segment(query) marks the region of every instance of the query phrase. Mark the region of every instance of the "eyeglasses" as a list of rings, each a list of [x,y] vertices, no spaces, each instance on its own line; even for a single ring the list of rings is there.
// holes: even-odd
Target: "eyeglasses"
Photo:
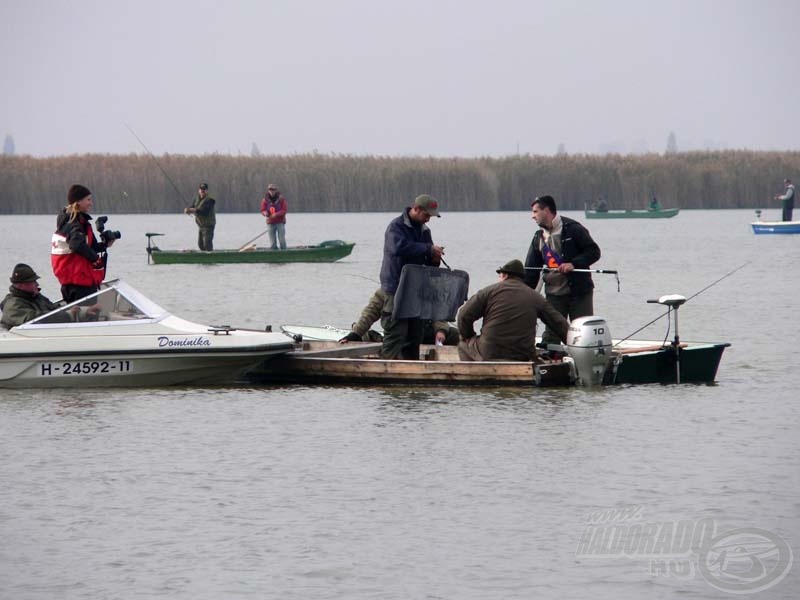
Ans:
[[[276,188],[268,188],[268,191],[277,191]]]

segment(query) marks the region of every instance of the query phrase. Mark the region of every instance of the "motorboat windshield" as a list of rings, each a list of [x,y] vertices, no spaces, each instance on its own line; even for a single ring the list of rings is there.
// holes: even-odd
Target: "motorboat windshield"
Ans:
[[[113,280],[101,284],[101,289],[93,294],[59,308],[19,326],[20,329],[31,329],[43,326],[62,326],[66,323],[83,323],[87,322],[108,323],[131,322],[157,322],[170,314],[166,310],[153,302],[129,285],[120,280]]]

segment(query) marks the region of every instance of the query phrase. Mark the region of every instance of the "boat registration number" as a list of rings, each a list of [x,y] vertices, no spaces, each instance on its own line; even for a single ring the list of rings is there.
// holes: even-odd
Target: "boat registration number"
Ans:
[[[99,375],[125,373],[132,372],[134,367],[134,361],[130,360],[116,360],[112,361],[100,360],[98,361],[56,362],[47,362],[39,363],[37,368],[39,376],[43,377],[56,376],[64,376]]]

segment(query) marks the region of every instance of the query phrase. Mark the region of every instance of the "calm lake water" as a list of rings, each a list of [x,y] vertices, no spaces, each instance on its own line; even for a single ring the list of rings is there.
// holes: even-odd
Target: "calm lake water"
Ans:
[[[753,211],[685,211],[672,220],[585,221],[580,213],[564,213],[585,222],[604,253],[596,267],[620,270],[621,291],[612,276],[596,275],[595,311],[606,318],[615,337],[625,337],[660,314],[661,308],[644,301],[670,292],[691,296],[748,261],[748,265],[697,296],[679,310],[682,339],[729,342],[715,385],[651,386],[545,390],[282,386],[121,390],[0,391],[0,599],[169,598],[400,598],[727,598],[725,574],[776,558],[734,560],[715,576],[702,576],[696,555],[681,557],[633,546],[625,555],[602,555],[601,546],[585,543],[590,512],[630,506],[636,518],[610,520],[620,526],[712,519],[717,533],[757,527],[792,549],[800,555],[800,430],[797,304],[800,291],[800,236],[754,236],[749,229]],[[124,235],[111,252],[109,270],[178,315],[199,322],[257,327],[293,323],[350,326],[377,285],[384,228],[394,214],[290,214],[286,232],[290,246],[340,238],[357,242],[352,256],[332,265],[148,266],[144,232],[162,232],[161,248],[194,248],[197,227],[184,215],[112,215],[107,226]],[[471,293],[496,280],[495,268],[513,258],[523,258],[535,228],[528,212],[446,213],[430,225],[450,267],[469,271]],[[56,300],[59,290],[49,268],[49,241],[55,218],[51,215],[2,217],[0,277],[21,260],[35,267],[45,294]],[[264,229],[259,215],[219,215],[215,246],[239,247]],[[766,598],[796,598],[800,566],[793,564],[785,578],[755,595]],[[663,319],[635,337],[658,340],[669,334]]]

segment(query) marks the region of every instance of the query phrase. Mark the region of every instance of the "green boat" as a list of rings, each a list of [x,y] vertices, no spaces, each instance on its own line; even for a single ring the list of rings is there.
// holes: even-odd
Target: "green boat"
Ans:
[[[316,245],[288,247],[282,250],[275,250],[257,247],[253,244],[247,245],[240,249],[225,249],[209,251],[191,250],[163,250],[156,246],[151,244],[151,238],[163,234],[147,233],[148,241],[147,249],[148,261],[157,264],[211,264],[268,263],[321,262],[333,262],[350,255],[355,244],[339,240],[328,240]]]
[[[644,209],[636,209],[614,210],[600,211],[585,209],[585,217],[588,219],[627,219],[632,218],[643,219],[671,218],[679,214],[680,208],[663,208],[654,210]]]

